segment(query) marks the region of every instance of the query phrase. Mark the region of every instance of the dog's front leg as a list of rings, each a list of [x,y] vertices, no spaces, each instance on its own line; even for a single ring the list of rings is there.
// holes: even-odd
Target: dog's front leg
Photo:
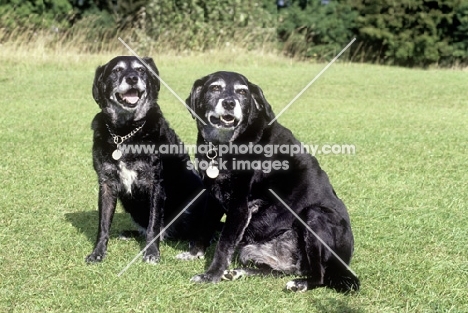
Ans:
[[[203,274],[194,276],[191,280],[194,282],[211,282],[215,283],[220,281],[224,271],[228,269],[233,254],[237,245],[241,240],[250,220],[251,214],[248,208],[247,201],[237,204],[239,205],[230,204],[230,208],[228,208],[226,220],[217,246],[215,252],[213,260],[207,271]]]
[[[146,249],[143,256],[143,261],[150,263],[155,263],[159,262],[160,258],[160,253],[159,248],[160,242],[161,230],[163,226],[163,201],[164,203],[162,192],[161,181],[157,180],[152,187],[150,199],[150,210],[149,221],[146,234]]]
[[[86,257],[86,262],[91,263],[98,262],[102,261],[106,253],[109,236],[110,228],[113,217],[115,210],[117,198],[117,189],[107,182],[101,182],[99,186],[99,197],[98,201],[99,217],[99,221],[98,232],[96,241],[94,249],[92,253]]]

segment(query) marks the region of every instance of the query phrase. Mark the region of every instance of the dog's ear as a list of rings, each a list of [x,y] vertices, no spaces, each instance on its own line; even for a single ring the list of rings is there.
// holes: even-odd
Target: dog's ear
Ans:
[[[103,80],[103,75],[105,71],[106,65],[102,65],[104,66],[98,66],[95,72],[94,82],[93,83],[92,90],[92,94],[94,99],[99,106],[102,107],[102,101],[104,100],[105,96],[105,88],[106,88],[105,84]]]
[[[273,113],[271,106],[266,99],[261,88],[258,86],[254,84],[249,82],[248,84],[251,95],[257,109],[262,113],[263,113],[264,117],[269,121],[273,120],[275,117],[274,111]]]
[[[211,76],[206,76],[197,80],[196,80],[193,86],[189,96],[186,100],[186,105],[188,106],[189,110],[191,113],[193,118],[195,119],[195,117],[194,113],[196,110],[197,105],[204,85],[209,78]]]
[[[157,98],[157,94],[159,93],[160,89],[159,71],[154,61],[151,57],[145,57],[141,59],[146,63],[146,64],[149,68],[149,77],[153,86],[157,86],[156,87],[155,93],[156,92],[155,98]]]

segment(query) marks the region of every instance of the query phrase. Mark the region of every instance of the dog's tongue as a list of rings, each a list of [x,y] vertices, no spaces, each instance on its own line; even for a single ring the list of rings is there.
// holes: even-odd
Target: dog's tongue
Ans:
[[[122,98],[127,102],[131,104],[135,104],[139,99],[137,90],[131,89],[133,90],[130,90],[124,94],[122,94]]]

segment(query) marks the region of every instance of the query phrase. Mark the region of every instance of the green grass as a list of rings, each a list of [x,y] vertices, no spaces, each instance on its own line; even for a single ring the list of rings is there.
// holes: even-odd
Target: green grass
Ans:
[[[313,144],[355,144],[357,155],[317,155],[321,165],[328,173],[337,192],[349,208],[356,242],[352,267],[362,280],[362,291],[346,296],[324,288],[297,295],[282,290],[289,278],[251,278],[238,281],[204,285],[190,284],[189,280],[193,275],[202,272],[210,259],[186,263],[174,260],[174,256],[186,247],[186,243],[163,243],[161,264],[153,266],[138,261],[120,277],[116,276],[143,246],[138,241],[120,241],[116,237],[120,230],[131,226],[129,218],[120,208],[115,218],[107,258],[99,265],[85,265],[84,258],[92,249],[97,229],[97,183],[91,160],[92,133],[89,125],[98,108],[91,96],[91,86],[95,67],[111,59],[111,55],[17,54],[3,57],[0,75],[0,139],[2,150],[0,168],[2,180],[0,198],[0,312],[338,312],[468,312],[467,284],[468,278],[467,156],[468,128],[467,71],[432,70],[428,71],[355,64],[334,64],[278,121],[290,128],[302,142]],[[194,80],[213,71],[224,69],[241,72],[263,88],[265,94],[277,113],[323,68],[324,64],[297,63],[269,55],[224,53],[193,56],[154,56],[162,77],[184,100]],[[186,143],[195,143],[195,123],[184,107],[163,86],[160,96],[160,106],[173,127]]]

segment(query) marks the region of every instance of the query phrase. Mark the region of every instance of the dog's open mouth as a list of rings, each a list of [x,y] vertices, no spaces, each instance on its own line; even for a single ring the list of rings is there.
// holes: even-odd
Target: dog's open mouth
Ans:
[[[133,88],[124,93],[116,93],[116,99],[122,104],[128,107],[135,107],[140,99],[141,97],[141,92],[140,92],[136,89]]]
[[[214,126],[218,127],[227,128],[232,128],[236,127],[239,123],[239,120],[233,115],[228,114],[222,115],[220,115],[210,114],[208,118],[210,123]]]

